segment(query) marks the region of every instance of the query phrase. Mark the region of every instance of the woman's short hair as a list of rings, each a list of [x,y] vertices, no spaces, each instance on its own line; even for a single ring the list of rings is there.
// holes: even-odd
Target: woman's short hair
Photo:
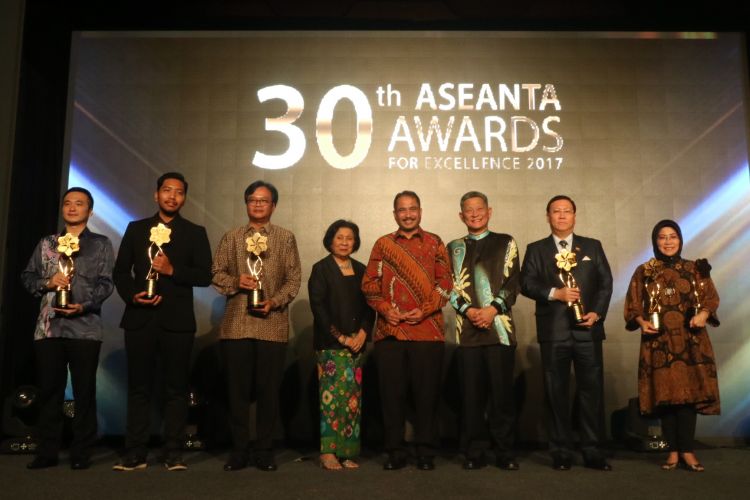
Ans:
[[[349,228],[354,233],[354,240],[353,253],[357,251],[360,247],[361,242],[359,234],[359,229],[357,224],[346,220],[340,219],[333,222],[328,228],[323,239],[323,246],[330,252],[332,251],[331,247],[335,236],[339,229],[344,228]]]

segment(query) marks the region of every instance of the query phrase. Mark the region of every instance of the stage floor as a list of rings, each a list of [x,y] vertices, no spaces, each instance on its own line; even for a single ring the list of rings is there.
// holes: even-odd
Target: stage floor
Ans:
[[[0,455],[0,488],[4,499],[34,498],[38,499],[93,498],[110,500],[120,498],[265,498],[273,500],[291,498],[309,499],[334,498],[368,499],[373,498],[402,499],[443,498],[506,498],[531,499],[566,498],[597,499],[630,498],[733,499],[745,497],[750,489],[750,448],[722,448],[704,449],[697,452],[707,471],[703,473],[691,473],[684,470],[662,471],[658,468],[665,455],[618,451],[610,461],[614,470],[608,473],[586,469],[579,464],[566,472],[553,471],[546,452],[534,451],[519,454],[521,470],[509,473],[490,466],[478,471],[464,471],[461,467],[461,455],[438,456],[435,471],[423,472],[412,466],[393,472],[382,471],[382,455],[365,454],[359,470],[327,471],[319,468],[314,451],[306,455],[296,450],[281,450],[277,456],[279,470],[270,474],[251,468],[229,474],[221,469],[228,454],[190,453],[185,455],[190,470],[183,472],[169,472],[153,458],[146,470],[131,472],[113,472],[111,467],[118,457],[113,449],[100,448],[95,455],[93,468],[83,471],[71,471],[64,455],[58,467],[30,472],[24,468],[31,455]]]

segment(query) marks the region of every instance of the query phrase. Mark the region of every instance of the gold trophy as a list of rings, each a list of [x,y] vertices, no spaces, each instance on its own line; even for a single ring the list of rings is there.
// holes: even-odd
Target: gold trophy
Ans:
[[[261,254],[268,249],[267,242],[268,238],[257,232],[246,239],[247,249],[248,255],[246,261],[247,267],[250,274],[256,282],[256,288],[249,291],[248,304],[248,312],[252,313],[263,307],[262,303],[264,300],[264,293],[262,287],[261,279],[263,264]]]
[[[702,307],[702,301],[704,282],[703,280],[698,280],[698,283],[694,278],[692,281],[693,294],[694,298],[694,303],[689,312],[686,318],[688,325],[693,316],[697,315],[701,311]]]
[[[572,268],[577,266],[576,257],[576,253],[563,249],[560,253],[556,254],[556,265],[560,271],[558,275],[563,285],[569,288],[578,288],[575,278],[571,272]],[[580,299],[578,299],[572,302],[568,302],[568,306],[572,312],[574,320],[577,324],[585,321],[583,317],[585,314],[584,306]]]
[[[658,302],[661,287],[659,283],[652,283],[656,286],[649,287],[647,284],[646,289],[649,295],[648,320],[656,330],[660,330],[661,327],[660,316],[661,307]]]
[[[157,282],[159,278],[158,272],[153,269],[153,260],[159,253],[163,253],[162,245],[170,242],[171,229],[162,223],[159,223],[150,229],[150,236],[149,238],[150,244],[147,248],[147,255],[151,265],[146,275],[146,299],[153,299],[157,294]]]
[[[80,250],[79,241],[78,237],[70,233],[66,233],[65,235],[58,238],[58,243],[57,250],[59,254],[58,263],[58,268],[60,272],[68,278],[68,285],[63,287],[58,286],[56,289],[55,300],[55,308],[68,309],[72,303],[71,288],[71,281],[75,268],[73,254]]]

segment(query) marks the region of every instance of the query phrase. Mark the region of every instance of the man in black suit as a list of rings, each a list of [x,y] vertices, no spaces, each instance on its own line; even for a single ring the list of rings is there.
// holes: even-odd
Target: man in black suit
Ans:
[[[536,314],[537,336],[541,350],[547,413],[547,425],[554,470],[569,470],[573,460],[569,391],[570,367],[572,361],[575,371],[578,400],[578,425],[585,467],[609,471],[611,467],[599,448],[603,421],[603,374],[602,341],[605,337],[603,323],[612,293],[612,275],[600,241],[573,234],[577,207],[572,199],[561,194],[552,198],[547,205],[547,218],[552,232],[550,236],[528,245],[522,267],[522,294],[536,301]],[[566,251],[575,253],[575,265],[570,270],[577,285],[566,286],[561,279],[557,261]],[[569,305],[579,300],[583,303],[585,313],[577,323]]]
[[[187,468],[182,459],[181,451],[188,410],[188,382],[191,353],[196,326],[193,304],[193,286],[209,286],[211,279],[211,251],[205,228],[182,218],[179,213],[186,200],[188,185],[181,173],[169,172],[157,179],[157,189],[153,197],[160,208],[154,216],[130,223],[125,231],[115,264],[114,279],[116,288],[126,305],[120,326],[125,330],[125,345],[128,369],[128,402],[126,436],[126,454],[123,460],[114,466],[113,470],[126,471],[146,468],[147,444],[150,434],[151,400],[156,369],[156,358],[160,358],[161,377],[164,384],[163,409],[165,450],[164,463],[168,470],[183,470]],[[146,297],[146,276],[155,271],[158,275],[156,294],[151,298]],[[161,229],[162,234],[168,234],[168,241],[162,238],[152,245],[155,226],[162,224],[170,230]]]

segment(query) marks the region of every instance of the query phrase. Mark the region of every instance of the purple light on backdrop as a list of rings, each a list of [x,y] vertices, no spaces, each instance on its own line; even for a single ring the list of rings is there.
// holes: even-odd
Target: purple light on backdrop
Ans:
[[[710,195],[684,215],[677,220],[682,230],[685,245],[698,236],[708,228],[726,219],[745,207],[750,196],[750,173],[748,163],[745,163],[730,177],[713,191]],[[650,243],[638,257],[629,263],[625,269],[633,270],[640,264],[649,260],[654,255]],[[750,239],[750,221],[738,228],[741,232],[737,235],[737,239],[745,240]],[[625,290],[630,279],[630,274],[620,276],[616,284],[616,289]],[[722,250],[707,244],[707,248],[717,251]]]

